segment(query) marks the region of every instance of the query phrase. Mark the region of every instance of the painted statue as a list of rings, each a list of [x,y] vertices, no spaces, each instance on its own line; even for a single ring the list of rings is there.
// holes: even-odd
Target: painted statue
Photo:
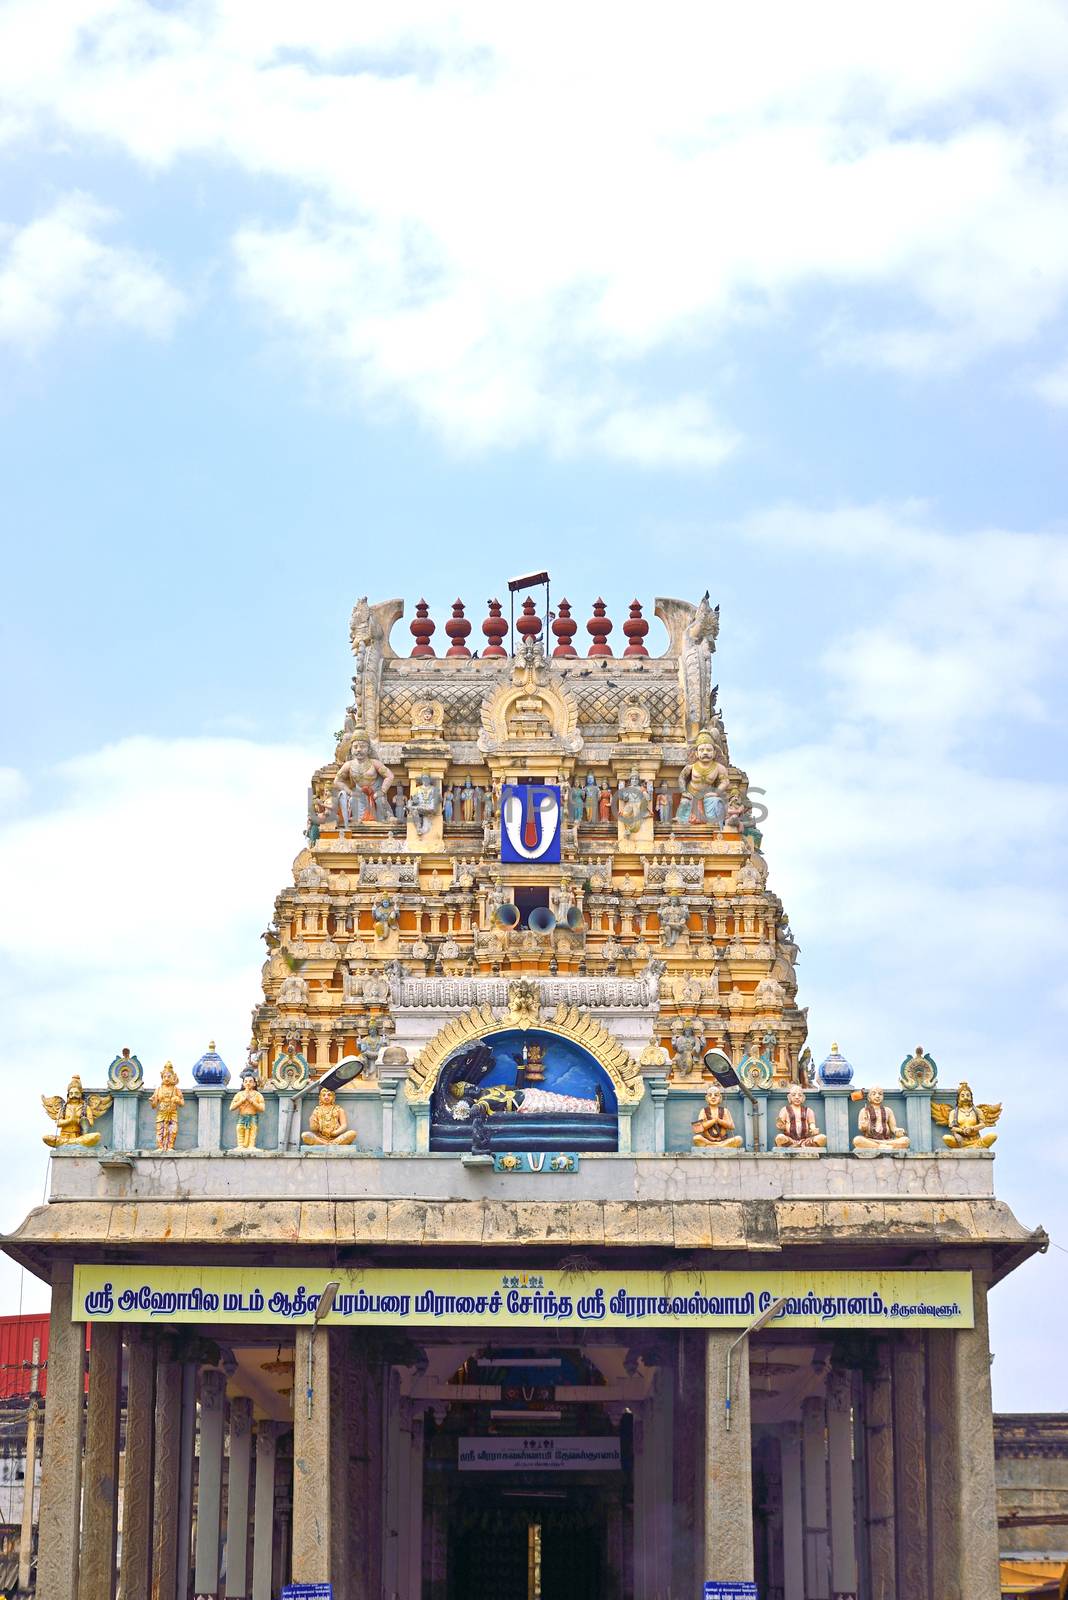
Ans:
[[[352,744],[348,758],[337,771],[332,786],[339,826],[347,827],[354,821],[391,821],[392,813],[386,792],[395,779],[391,770],[371,754],[367,739],[358,739]]]
[[[661,943],[666,948],[672,948],[688,933],[689,913],[689,905],[680,898],[681,890],[674,886],[668,889],[668,897],[661,907],[659,915]]]
[[[237,1117],[236,1135],[238,1150],[253,1150],[256,1146],[259,1118],[265,1109],[265,1099],[258,1087],[258,1075],[254,1069],[247,1067],[241,1072],[241,1087],[231,1100],[231,1110]]]
[[[775,1138],[775,1145],[780,1148],[823,1148],[826,1144],[826,1135],[818,1131],[814,1112],[806,1103],[805,1090],[799,1085],[791,1085],[787,1092],[787,1102],[778,1113],[776,1124],[778,1131]]]
[[[453,823],[456,804],[456,791],[454,786],[450,785],[443,793],[442,806],[443,821],[448,824]]]
[[[349,1129],[345,1111],[337,1105],[335,1093],[326,1087],[319,1090],[318,1102],[309,1119],[309,1130],[302,1133],[302,1143],[311,1146],[324,1145],[347,1146],[355,1142],[357,1136],[355,1131]]]
[[[470,824],[475,823],[475,791],[469,775],[467,776],[459,792],[460,817],[461,823]]]
[[[177,1136],[179,1111],[184,1102],[184,1095],[178,1084],[178,1074],[168,1060],[161,1070],[161,1080],[150,1099],[150,1103],[156,1113],[155,1124],[156,1148],[160,1151],[173,1152]]]
[[[855,1149],[881,1151],[908,1150],[909,1138],[897,1125],[893,1112],[884,1103],[884,1092],[881,1087],[875,1086],[866,1091],[866,1099],[858,1118],[858,1134],[854,1137],[853,1144]]]
[[[597,821],[598,789],[597,781],[593,773],[589,772],[585,781],[583,799],[583,819],[588,825]]]
[[[597,801],[598,821],[602,824],[609,824],[612,819],[612,808],[613,796],[606,780],[602,780],[599,787]]]
[[[94,1146],[99,1143],[101,1133],[90,1131],[95,1120],[106,1112],[112,1103],[112,1095],[85,1094],[79,1076],[75,1075],[70,1080],[66,1096],[42,1097],[42,1103],[48,1115],[56,1125],[56,1133],[43,1137],[43,1142],[52,1149],[69,1145]]]
[[[729,774],[727,768],[717,757],[714,736],[705,729],[697,734],[693,758],[680,772],[680,780],[684,786],[684,791],[677,813],[677,821],[685,823],[709,823],[722,826],[725,820]]]
[[[637,834],[649,812],[648,798],[636,772],[632,772],[626,782],[620,784],[618,814],[624,833],[631,837]]]
[[[663,825],[669,825],[673,819],[673,798],[670,789],[665,785],[658,791],[656,803],[657,819]]]
[[[412,819],[417,835],[424,836],[429,833],[431,826],[431,819],[438,809],[438,796],[436,786],[425,772],[412,787],[411,796],[408,803],[408,815]]]
[[[732,1114],[724,1102],[723,1091],[718,1086],[709,1088],[702,1111],[693,1125],[693,1147],[698,1148],[736,1149],[742,1147],[743,1140],[736,1132]]]
[[[952,1107],[932,1101],[931,1114],[935,1121],[948,1129],[942,1140],[946,1148],[976,1150],[989,1148],[998,1139],[993,1127],[1001,1116],[1002,1107],[1000,1103],[995,1105],[975,1104],[970,1086],[963,1081],[958,1088],[956,1104]]]
[[[576,825],[584,820],[584,790],[582,785],[576,784],[568,787],[567,809],[569,821],[572,825]]]
[[[701,1070],[700,1055],[704,1040],[704,1036],[699,1030],[693,1018],[680,1018],[674,1023],[672,1031],[672,1044],[673,1052],[671,1074],[672,1078],[687,1078],[699,1076]]]

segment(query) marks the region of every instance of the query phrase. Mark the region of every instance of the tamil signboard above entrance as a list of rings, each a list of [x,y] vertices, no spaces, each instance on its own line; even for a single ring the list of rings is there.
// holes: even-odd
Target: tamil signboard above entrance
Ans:
[[[291,1268],[120,1266],[90,1265],[74,1268],[73,1319],[79,1321],[309,1324],[328,1281],[338,1288],[323,1323],[348,1326],[605,1327],[743,1328],[781,1297],[786,1302],[774,1319],[780,1326],[839,1328],[973,1327],[972,1275],[966,1271],[729,1271],[717,1272],[521,1271],[378,1268],[309,1272]]]
[[[566,1437],[560,1436],[513,1437],[497,1435],[489,1437],[462,1437],[458,1442],[457,1465],[460,1471],[618,1471],[622,1465],[619,1435]]]

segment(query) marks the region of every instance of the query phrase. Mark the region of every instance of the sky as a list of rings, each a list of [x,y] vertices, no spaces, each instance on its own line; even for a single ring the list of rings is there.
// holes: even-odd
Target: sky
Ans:
[[[992,1295],[995,1404],[1009,1410],[1068,1408],[1059,1329],[1068,1296],[1068,1135],[1065,1131],[1065,642],[1068,631],[1068,10],[1042,0],[657,6],[284,3],[279,0],[0,0],[0,517],[6,601],[0,635],[0,1003],[6,1031],[4,1228],[41,1200],[48,1171],[40,1100],[78,1071],[91,1084],[128,1044],[154,1080],[164,1058],[187,1071],[212,1038],[233,1067],[243,1060],[271,905],[301,844],[307,775],[331,756],[352,673],[346,622],[356,597],[384,598],[427,599],[439,631],[459,595],[476,626],[514,573],[546,566],[582,625],[602,595],[618,639],[629,600],[710,595],[723,609],[716,674],[733,758],[767,794],[766,854],[802,949],[799,977],[817,1061],[837,1039],[862,1082],[889,1081],[918,1041],[983,1101],[1004,1103],[995,1171],[999,1196],[1055,1242]],[[3,1264],[2,1310],[40,1307],[43,1287]]]

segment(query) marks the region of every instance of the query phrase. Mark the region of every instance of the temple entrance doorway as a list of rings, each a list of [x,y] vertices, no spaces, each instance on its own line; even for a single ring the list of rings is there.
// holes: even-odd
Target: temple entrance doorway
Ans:
[[[428,1368],[412,1385],[436,1402],[423,1413],[422,1592],[424,1600],[618,1600],[633,1593],[634,1487],[634,1414],[653,1378],[625,1345],[577,1343],[572,1339],[534,1344],[452,1345],[428,1349]]]

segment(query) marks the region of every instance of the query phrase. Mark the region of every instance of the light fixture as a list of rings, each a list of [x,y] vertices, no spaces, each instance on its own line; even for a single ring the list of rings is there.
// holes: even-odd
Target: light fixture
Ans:
[[[745,1340],[765,1326],[787,1302],[787,1297],[780,1297],[772,1302],[729,1346],[726,1353],[725,1398],[725,1430],[731,1431],[732,1382],[732,1360],[735,1349]]]
[[[340,1284],[338,1280],[331,1280],[324,1287],[319,1297],[313,1316],[312,1327],[308,1342],[306,1393],[306,1415],[310,1421],[313,1411],[313,1386],[315,1331],[317,1326],[332,1308]]]

